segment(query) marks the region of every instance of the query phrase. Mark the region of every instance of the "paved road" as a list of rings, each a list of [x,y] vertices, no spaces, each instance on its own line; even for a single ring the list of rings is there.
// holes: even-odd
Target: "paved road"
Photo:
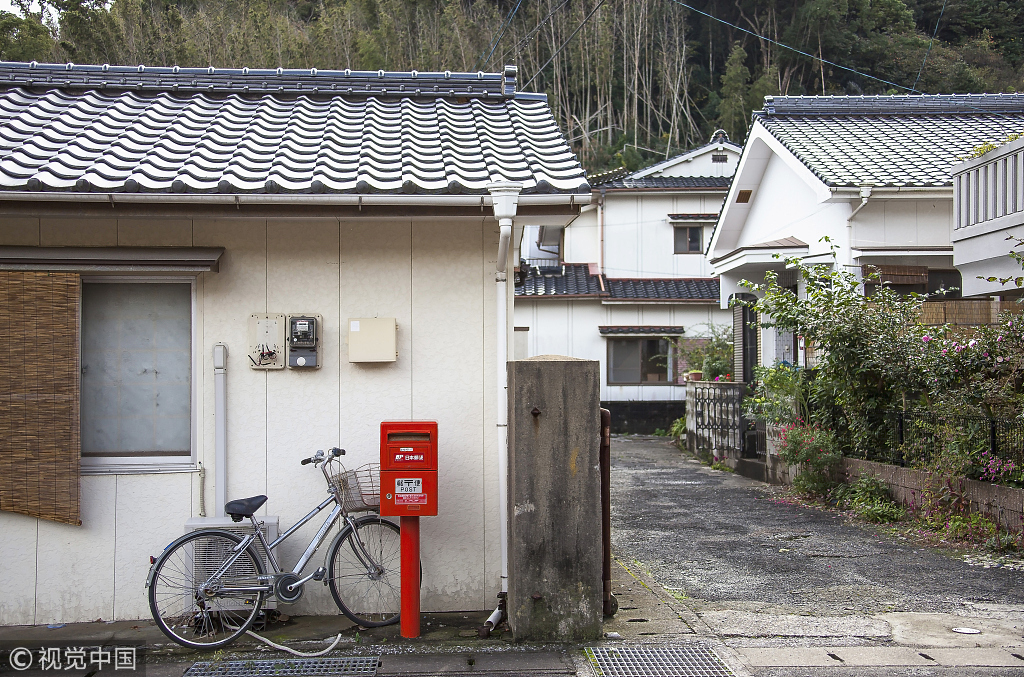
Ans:
[[[779,488],[702,466],[662,440],[619,436],[612,445],[613,549],[619,558],[648,570],[652,578],[680,599],[714,635],[751,657],[755,648],[841,647],[883,647],[890,652],[910,647],[978,648],[995,647],[1024,656],[1024,571],[972,566],[945,552],[910,544],[833,514],[786,503]],[[767,667],[755,674],[776,675],[833,674]],[[1016,671],[970,669],[963,674],[1024,674],[1024,659]],[[953,626],[970,626],[984,631],[971,637],[951,632]],[[876,674],[929,674],[888,670]]]

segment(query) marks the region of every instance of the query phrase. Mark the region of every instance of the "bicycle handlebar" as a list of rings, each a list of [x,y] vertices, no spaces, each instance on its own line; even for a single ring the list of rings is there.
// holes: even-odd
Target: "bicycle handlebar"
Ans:
[[[301,465],[306,465],[312,463],[318,463],[324,460],[325,455],[323,450],[318,450],[314,456],[300,460]],[[346,450],[335,447],[328,450],[327,455],[331,458],[335,458],[346,454]]]

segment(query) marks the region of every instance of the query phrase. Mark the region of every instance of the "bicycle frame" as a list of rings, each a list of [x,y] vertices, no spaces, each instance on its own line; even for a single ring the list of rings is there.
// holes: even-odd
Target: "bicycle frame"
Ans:
[[[358,536],[353,519],[345,512],[338,496],[332,488],[331,495],[272,542],[268,543],[255,516],[249,516],[254,532],[247,535],[233,550],[235,554],[226,560],[208,580],[220,578],[257,539],[262,544],[270,565],[273,570],[267,577],[275,578],[284,574],[274,554],[274,549],[326,508],[334,502],[334,507],[290,573],[298,577],[322,544],[328,533],[340,517],[352,528],[353,538],[357,557],[361,560],[370,575],[379,575],[380,565],[375,563]],[[273,593],[274,584],[264,586],[252,587],[233,587],[225,590],[234,593],[264,592]],[[327,469],[333,458],[325,458],[319,465],[329,487],[331,484]],[[289,588],[303,584],[314,577],[315,573],[293,583]]]

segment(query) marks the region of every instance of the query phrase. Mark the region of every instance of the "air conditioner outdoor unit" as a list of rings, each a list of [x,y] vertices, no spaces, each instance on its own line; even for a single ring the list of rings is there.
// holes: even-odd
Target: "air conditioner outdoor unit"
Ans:
[[[185,524],[185,533],[206,529],[216,529],[235,533],[241,536],[248,536],[252,531],[251,521],[244,519],[240,522],[235,522],[229,517],[189,518]],[[197,580],[204,580],[208,575],[207,570],[218,565],[226,557],[227,553],[194,553],[195,576]],[[279,537],[279,516],[260,516],[256,520],[263,523],[262,530],[264,536],[270,544]],[[261,556],[264,566],[265,573],[272,573],[272,568],[262,543],[257,539],[254,545],[257,553]],[[264,604],[265,608],[276,608],[277,603],[276,599],[269,599]]]

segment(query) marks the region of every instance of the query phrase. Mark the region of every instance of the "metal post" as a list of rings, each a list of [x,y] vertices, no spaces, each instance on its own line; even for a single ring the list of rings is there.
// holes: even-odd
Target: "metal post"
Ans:
[[[419,517],[401,516],[400,521],[400,594],[401,600],[400,633],[403,638],[416,638],[420,636],[420,567],[419,563],[420,535]]]
[[[617,604],[612,596],[611,577],[611,540],[610,495],[610,435],[611,413],[608,409],[601,408],[600,412],[601,418],[601,433],[600,456],[601,478],[602,522],[603,565],[603,616],[613,616],[617,610]]]

